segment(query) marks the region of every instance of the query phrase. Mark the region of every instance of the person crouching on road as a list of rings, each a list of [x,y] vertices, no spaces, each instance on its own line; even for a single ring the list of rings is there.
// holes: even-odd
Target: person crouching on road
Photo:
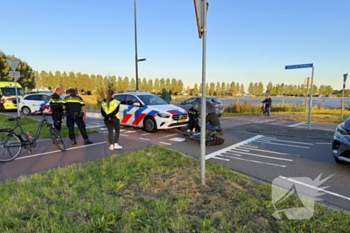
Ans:
[[[120,103],[118,100],[114,99],[114,93],[112,90],[108,90],[107,93],[106,99],[103,100],[101,107],[101,115],[103,116],[104,122],[108,130],[108,134],[109,142],[110,146],[109,147],[110,150],[122,149],[122,147],[118,143],[120,132],[120,122],[119,109]],[[115,133],[113,134],[113,128]]]
[[[198,110],[199,107],[198,104],[194,104],[189,110],[188,113],[189,119],[189,123],[187,132],[198,132],[200,131],[199,122],[198,124],[199,119],[199,115]]]
[[[72,88],[70,89],[69,90],[69,96],[65,96],[64,103],[66,110],[67,117],[66,122],[67,126],[69,130],[69,137],[71,140],[71,144],[73,145],[77,144],[74,132],[74,123],[76,123],[79,129],[84,140],[84,145],[91,144],[94,142],[90,141],[86,132],[86,128],[85,124],[86,118],[86,113],[85,104],[83,100],[80,96],[77,96],[76,90]]]
[[[61,129],[61,125],[63,120],[63,111],[65,108],[63,100],[61,98],[62,92],[63,94],[63,90],[61,87],[57,87],[54,94],[52,95],[51,96],[49,101],[50,107],[50,108],[52,111],[52,118],[54,125],[54,126],[60,133]]]
[[[206,114],[206,130],[210,132],[208,133],[216,132],[221,134],[222,135],[224,134],[223,129],[222,130],[221,125],[217,114],[213,112]]]

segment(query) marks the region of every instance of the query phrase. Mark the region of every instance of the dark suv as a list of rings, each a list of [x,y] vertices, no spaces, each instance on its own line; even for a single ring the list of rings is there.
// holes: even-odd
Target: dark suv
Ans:
[[[217,113],[219,117],[224,113],[224,107],[222,101],[218,98],[209,96],[205,97],[210,101],[215,108]],[[182,101],[180,104],[176,104],[176,106],[178,106],[188,111],[192,106],[195,101],[201,101],[201,96],[196,96]]]

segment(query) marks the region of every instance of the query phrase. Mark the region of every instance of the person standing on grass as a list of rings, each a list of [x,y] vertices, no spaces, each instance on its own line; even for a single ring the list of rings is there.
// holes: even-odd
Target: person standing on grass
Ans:
[[[267,116],[270,116],[271,107],[272,101],[270,97],[270,95],[268,95],[266,99],[263,101],[261,102],[265,104],[265,111],[267,114]]]
[[[107,93],[106,97],[103,101],[101,107],[101,115],[103,116],[104,122],[108,130],[109,145],[109,150],[113,150],[122,149],[122,145],[121,147],[118,142],[120,133],[120,118],[119,111],[120,103],[118,100],[114,99],[114,93],[112,90],[108,90]],[[113,128],[114,130],[114,136],[113,133]]]
[[[171,97],[169,91],[168,93],[164,87],[162,90],[162,93],[161,98],[167,102],[169,105],[171,101]]]

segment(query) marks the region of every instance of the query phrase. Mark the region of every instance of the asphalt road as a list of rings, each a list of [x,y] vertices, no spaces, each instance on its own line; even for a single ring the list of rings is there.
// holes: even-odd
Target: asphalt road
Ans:
[[[312,131],[307,130],[306,125],[295,122],[278,120],[279,116],[272,115],[271,117],[257,116],[221,118],[222,125],[225,129],[224,145],[206,147],[206,157],[207,161],[221,164],[249,176],[263,181],[270,182],[279,177],[307,177],[314,180],[321,174],[323,178],[333,175],[321,185],[330,187],[317,190],[322,194],[321,199],[327,204],[350,210],[350,188],[347,184],[350,171],[350,165],[339,165],[334,162],[331,152],[332,135],[336,125],[322,125],[312,124]],[[78,138],[78,145],[70,147],[68,139],[68,150],[64,153],[60,151],[51,143],[46,140],[39,143],[30,155],[25,149],[15,161],[0,164],[0,180],[5,180],[39,172],[54,168],[65,166],[69,164],[94,160],[114,154],[147,147],[153,145],[159,145],[177,150],[196,159],[200,159],[200,146],[197,141],[187,140],[173,130],[161,131],[151,134],[139,129],[135,129],[131,127],[122,127],[120,139],[120,144],[124,146],[122,150],[110,151],[108,150],[106,129],[98,113],[89,112],[87,122],[87,128],[95,129],[100,133],[89,135],[95,144],[84,146],[82,138]]]

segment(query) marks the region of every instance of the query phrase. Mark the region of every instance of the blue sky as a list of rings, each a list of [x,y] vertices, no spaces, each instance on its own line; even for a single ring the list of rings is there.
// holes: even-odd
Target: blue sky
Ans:
[[[349,16],[350,0],[327,1],[323,0],[247,0],[243,1],[231,0],[210,0],[207,21],[207,63],[206,82],[236,82],[243,83],[247,89],[249,82],[261,82],[266,86],[269,81],[273,83],[302,84],[305,78],[311,76],[311,69],[284,70],[285,65],[314,63],[314,85],[330,85],[336,89],[342,89],[343,73],[350,73],[350,24]],[[0,42],[0,50],[7,54],[12,54],[27,62],[35,70],[77,72],[81,73],[135,77],[134,6],[134,0],[29,0],[0,0],[1,10],[0,19],[2,23]],[[139,63],[139,78],[172,78],[181,79],[187,85],[201,84],[202,78],[202,40],[198,38],[193,0],[137,0],[138,57],[148,59]]]

